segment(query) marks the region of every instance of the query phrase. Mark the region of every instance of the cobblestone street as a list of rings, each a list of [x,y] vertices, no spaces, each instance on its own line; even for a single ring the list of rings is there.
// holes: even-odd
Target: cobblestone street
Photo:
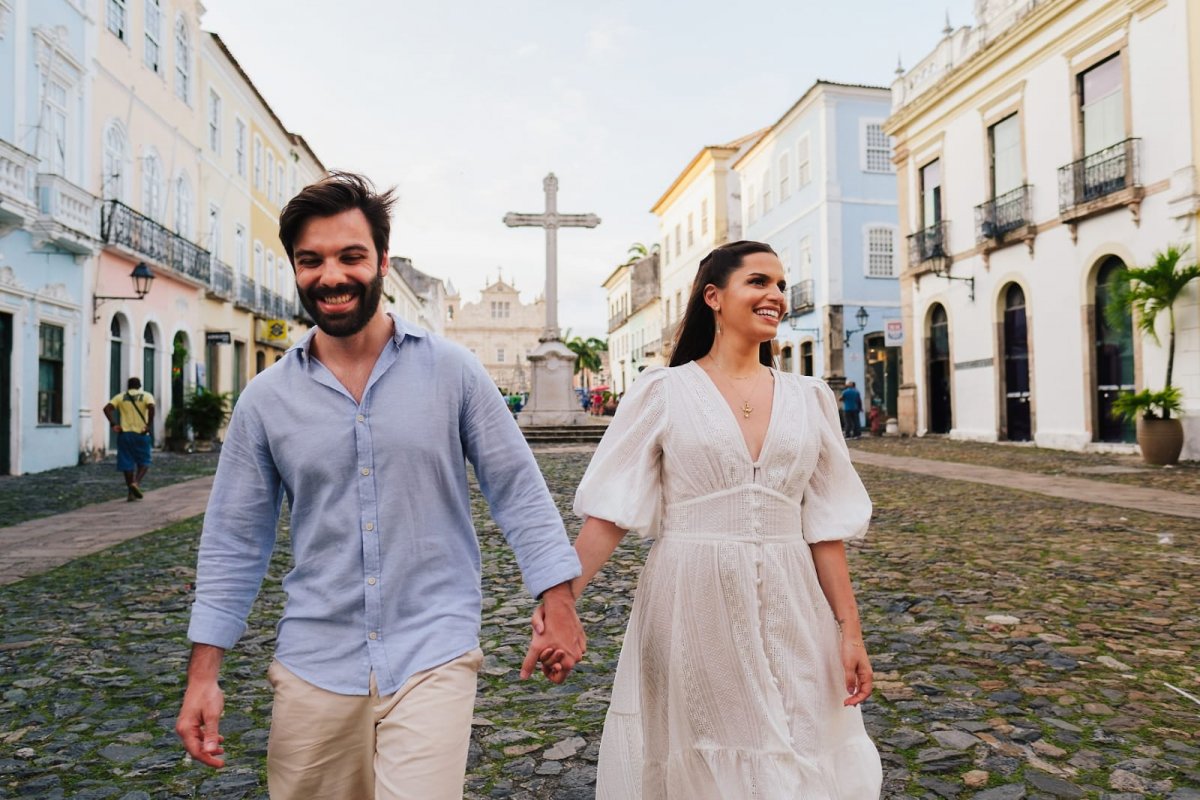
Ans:
[[[1078,798],[1199,800],[1200,788],[1200,522],[867,466],[860,470],[877,505],[868,541],[851,547],[851,564],[877,677],[876,695],[865,706],[868,726],[884,757],[886,798]],[[265,674],[282,597],[279,582],[287,567],[286,548],[279,547],[246,636],[225,662],[227,768],[219,773],[186,763],[172,729],[184,682],[185,635],[199,519],[187,521],[0,589],[0,798],[265,798],[264,762],[271,697]],[[579,606],[590,637],[588,659],[564,686],[516,679],[534,603],[521,592],[515,561],[477,493],[474,507],[484,553],[483,667],[468,769],[467,798],[590,798],[608,693],[645,545],[629,536]],[[937,443],[936,450],[894,452],[1052,474],[1049,458],[1083,467],[1136,467],[1120,457],[1049,454],[1040,450]],[[583,451],[539,453],[538,458],[573,535],[580,523],[568,512],[572,494],[590,455]],[[1195,468],[1170,472],[1078,474],[1194,493]],[[0,483],[5,508],[19,508],[21,478]],[[864,450],[885,445],[864,439]]]

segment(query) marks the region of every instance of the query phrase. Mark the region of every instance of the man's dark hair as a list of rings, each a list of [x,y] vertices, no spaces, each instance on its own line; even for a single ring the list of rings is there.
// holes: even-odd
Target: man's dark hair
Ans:
[[[390,215],[396,198],[394,187],[379,194],[370,180],[364,176],[353,173],[334,170],[318,182],[308,185],[287,203],[279,218],[279,237],[290,261],[294,264],[294,245],[304,225],[312,218],[329,217],[357,208],[364,214],[371,229],[373,243],[381,264],[388,247],[390,232]]]
[[[127,382],[127,389],[141,389],[142,384],[139,378],[135,377],[130,377]]]

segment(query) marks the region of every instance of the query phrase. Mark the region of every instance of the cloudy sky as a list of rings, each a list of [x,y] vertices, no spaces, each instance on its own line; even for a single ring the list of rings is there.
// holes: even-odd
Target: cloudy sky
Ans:
[[[543,289],[544,239],[541,229],[508,229],[500,221],[507,211],[539,212],[543,207],[542,178],[552,170],[560,179],[559,211],[600,215],[600,228],[564,230],[559,237],[560,323],[578,333],[603,335],[608,315],[601,283],[633,243],[659,239],[651,207],[700,147],[733,139],[773,122],[817,79],[877,85],[890,85],[898,58],[909,67],[935,46],[948,15],[955,26],[971,22],[969,0],[740,2],[631,0],[466,2],[343,0],[206,0],[205,28],[219,33],[288,128],[305,136],[327,166],[365,172],[380,184],[398,186],[400,201],[391,239],[392,255],[408,255],[422,271],[451,280],[469,302],[500,271],[530,300]]]

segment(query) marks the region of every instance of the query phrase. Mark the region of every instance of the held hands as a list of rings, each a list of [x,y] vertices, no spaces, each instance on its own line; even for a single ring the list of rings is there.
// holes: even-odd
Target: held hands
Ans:
[[[224,704],[223,693],[216,681],[189,681],[175,729],[189,755],[194,759],[211,767],[220,768],[224,766],[224,759],[220,758],[224,753],[222,745],[224,737],[219,734],[218,727]]]
[[[543,673],[554,684],[562,684],[571,671],[581,660],[586,651],[587,639],[575,610],[574,599],[568,584],[564,583],[543,593],[543,602],[535,611],[532,618],[533,635],[530,647],[521,669],[520,676],[523,681],[532,674],[536,665],[540,662]]]
[[[845,671],[846,689],[849,695],[842,704],[847,707],[858,705],[869,697],[873,688],[873,671],[862,638],[859,636],[855,638],[843,637],[840,646],[841,660]]]

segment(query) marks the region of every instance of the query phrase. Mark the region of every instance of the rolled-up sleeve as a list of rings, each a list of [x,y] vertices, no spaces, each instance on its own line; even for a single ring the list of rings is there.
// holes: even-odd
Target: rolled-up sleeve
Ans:
[[[840,427],[836,400],[830,387],[822,381],[815,381],[811,384],[817,397],[810,399],[810,407],[815,409],[809,416],[809,425],[818,431],[820,446],[817,462],[802,499],[802,522],[804,538],[810,543],[825,541],[858,539],[866,535],[872,512],[872,504],[865,488],[850,460],[849,452]]]
[[[195,596],[188,632],[190,641],[230,649],[245,631],[247,618],[267,569],[274,544],[283,495],[280,476],[271,454],[254,402],[257,395],[247,388],[234,410],[221,451],[213,487],[205,515],[198,555]]]
[[[514,552],[527,589],[535,598],[552,587],[581,575],[580,563],[567,535],[561,517],[535,459],[518,426],[494,383],[478,362],[471,360],[464,364],[464,395],[460,423],[463,446],[494,518]]]

